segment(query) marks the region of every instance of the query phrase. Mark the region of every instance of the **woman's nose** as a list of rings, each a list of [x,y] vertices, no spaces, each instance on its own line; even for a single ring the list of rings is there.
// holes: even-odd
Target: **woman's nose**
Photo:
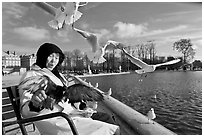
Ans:
[[[55,58],[51,58],[51,62],[55,62],[57,60]]]

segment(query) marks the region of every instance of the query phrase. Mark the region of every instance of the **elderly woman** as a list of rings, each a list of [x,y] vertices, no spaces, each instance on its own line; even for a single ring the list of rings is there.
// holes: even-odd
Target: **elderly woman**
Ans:
[[[42,108],[42,103],[47,97],[44,90],[38,90],[32,94],[31,91],[26,90],[19,87],[19,91],[21,99],[21,112],[23,117],[30,117],[45,114],[62,111],[72,116],[73,121],[80,135],[108,135],[119,134],[119,126],[96,120],[94,120],[88,116],[84,115],[85,113],[81,114],[76,112],[76,108],[75,110],[68,102],[60,102],[54,105],[53,110]],[[34,76],[40,76],[45,75],[49,77],[56,85],[64,87],[64,85],[68,86],[68,82],[64,77],[58,70],[59,66],[60,66],[64,59],[64,55],[60,48],[54,44],[50,43],[45,43],[41,45],[37,52],[37,58],[36,62],[32,67],[32,69],[28,71],[22,76],[21,81],[29,77]],[[64,135],[68,135],[72,134],[71,130],[68,124],[64,118],[57,117],[51,119],[39,121],[35,123],[40,133],[46,135],[57,135],[61,134]]]

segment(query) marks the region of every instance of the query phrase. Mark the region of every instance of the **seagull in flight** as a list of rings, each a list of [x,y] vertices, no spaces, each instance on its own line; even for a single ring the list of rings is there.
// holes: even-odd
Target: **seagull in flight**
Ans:
[[[87,1],[85,4],[80,4],[80,2],[62,2],[60,7],[58,8],[53,7],[53,6],[48,4],[44,2],[35,2],[35,6],[36,5],[49,13],[54,16],[54,20],[49,21],[48,24],[51,28],[59,30],[60,29],[66,26],[66,25],[70,25],[77,21],[82,15],[82,14],[79,10],[78,12],[79,7],[81,7],[87,5]]]
[[[89,59],[89,60],[96,64],[105,62],[107,60],[102,56],[104,56],[106,51],[108,50],[112,50],[117,48],[115,43],[117,42],[110,40],[107,41],[104,47],[99,46],[98,39],[96,35],[92,33],[87,32],[73,27],[73,30],[77,32],[81,35],[87,40],[91,47],[91,51],[90,52],[89,51],[87,55]]]
[[[135,71],[136,73],[141,74],[149,72],[151,72],[155,71],[156,67],[162,66],[165,65],[169,65],[177,63],[181,60],[179,59],[177,59],[163,63],[158,64],[154,65],[149,65],[144,62],[138,58],[134,57],[127,52],[123,47],[122,50],[131,62],[136,65],[140,67],[142,69],[136,70]]]
[[[143,75],[142,74],[145,74],[146,73],[155,71],[156,67],[157,67],[165,65],[169,65],[177,63],[181,60],[179,59],[177,59],[163,63],[154,65],[149,65],[138,58],[134,57],[127,52],[124,48],[125,48],[125,45],[120,42],[113,41],[115,42],[111,43],[114,44],[117,49],[121,49],[132,63],[136,65],[142,69],[136,70],[134,71],[137,73],[142,75],[140,76],[142,77]],[[138,80],[141,81],[142,81],[142,79]],[[147,76],[146,74],[145,78]]]

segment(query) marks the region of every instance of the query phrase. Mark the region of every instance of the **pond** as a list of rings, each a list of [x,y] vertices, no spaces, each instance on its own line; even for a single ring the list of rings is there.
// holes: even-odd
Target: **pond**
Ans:
[[[130,74],[114,75],[103,76],[91,77],[87,77],[86,80],[94,85],[99,82],[99,86],[98,88],[105,92],[112,88],[112,96],[117,99],[141,113],[146,115],[148,111],[152,108],[154,108],[157,117],[154,120],[172,131],[178,134],[183,135],[202,135],[202,71],[189,71],[185,72],[167,71],[156,71],[153,73],[148,73],[147,76],[142,76],[134,73]]]

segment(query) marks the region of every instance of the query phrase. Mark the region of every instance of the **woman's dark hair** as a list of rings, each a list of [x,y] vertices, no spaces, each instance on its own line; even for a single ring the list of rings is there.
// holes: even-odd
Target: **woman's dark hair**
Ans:
[[[36,55],[37,57],[36,61],[36,65],[37,65],[41,68],[46,68],[46,62],[49,55],[53,53],[59,53],[59,63],[57,65],[52,71],[59,79],[60,77],[58,69],[59,67],[62,63],[65,57],[65,56],[60,48],[54,44],[50,43],[45,43],[43,44],[42,44],[38,50]]]

